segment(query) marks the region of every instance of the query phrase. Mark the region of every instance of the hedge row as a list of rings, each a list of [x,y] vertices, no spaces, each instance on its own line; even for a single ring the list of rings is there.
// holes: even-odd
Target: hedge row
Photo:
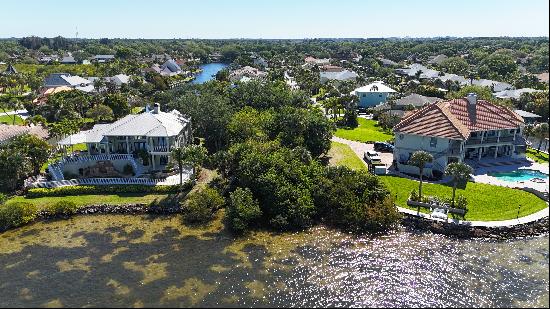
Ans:
[[[29,189],[26,196],[30,198],[81,195],[101,194],[122,193],[157,193],[161,194],[170,193],[175,193],[180,191],[189,189],[193,186],[193,182],[189,181],[180,186],[181,185],[159,185],[155,186],[137,185],[131,185],[93,186],[70,186],[54,188],[37,188]]]

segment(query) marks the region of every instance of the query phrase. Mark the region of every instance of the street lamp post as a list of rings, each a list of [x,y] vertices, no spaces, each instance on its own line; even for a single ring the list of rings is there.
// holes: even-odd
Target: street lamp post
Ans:
[[[520,203],[518,206],[517,219],[519,219],[519,216],[521,205]]]

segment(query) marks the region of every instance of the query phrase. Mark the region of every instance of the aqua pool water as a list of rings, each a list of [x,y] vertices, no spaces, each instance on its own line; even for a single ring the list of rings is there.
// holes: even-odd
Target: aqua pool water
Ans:
[[[502,180],[511,182],[528,181],[535,178],[547,179],[548,175],[543,173],[539,171],[526,169],[516,170],[518,171],[508,172],[503,172],[489,173],[488,175]]]

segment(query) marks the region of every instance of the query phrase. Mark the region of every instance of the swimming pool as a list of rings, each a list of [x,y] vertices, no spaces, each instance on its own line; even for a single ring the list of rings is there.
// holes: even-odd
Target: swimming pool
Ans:
[[[535,178],[547,179],[548,175],[543,173],[539,171],[527,169],[522,169],[511,172],[503,172],[489,173],[488,175],[496,178],[502,180],[511,182],[528,181]]]

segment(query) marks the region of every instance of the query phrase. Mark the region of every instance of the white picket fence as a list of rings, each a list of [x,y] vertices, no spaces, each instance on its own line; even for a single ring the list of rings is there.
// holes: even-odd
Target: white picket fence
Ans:
[[[165,179],[158,179],[136,178],[85,178],[81,179],[61,180],[56,181],[38,182],[33,183],[29,184],[29,188],[52,188],[68,186],[87,185],[141,185],[154,186],[165,181]]]

